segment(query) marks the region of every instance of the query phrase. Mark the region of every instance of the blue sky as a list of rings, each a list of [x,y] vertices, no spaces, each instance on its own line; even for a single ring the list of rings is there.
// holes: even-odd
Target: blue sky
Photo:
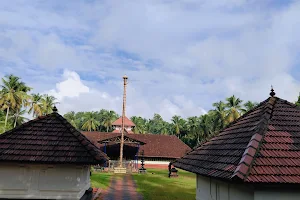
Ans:
[[[299,61],[300,43],[300,1],[242,0],[185,0],[119,1],[113,0],[91,1],[52,1],[16,0],[13,4],[8,1],[2,1],[0,11],[0,76],[11,73],[17,75],[34,88],[34,92],[49,93],[56,96],[60,100],[59,110],[62,114],[72,110],[79,111],[98,110],[102,108],[115,110],[120,113],[122,93],[122,77],[125,73],[129,77],[128,96],[128,116],[140,115],[149,119],[155,113],[161,114],[165,119],[169,119],[174,115],[188,116],[201,115],[211,108],[211,104],[233,94],[245,100],[261,101],[268,97],[270,85],[273,85],[278,96],[291,101],[295,101],[300,90],[300,75]]]

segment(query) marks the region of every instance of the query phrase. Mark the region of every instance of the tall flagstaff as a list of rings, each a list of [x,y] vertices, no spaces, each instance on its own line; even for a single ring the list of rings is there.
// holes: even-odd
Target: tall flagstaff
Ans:
[[[128,77],[125,75],[123,76],[124,84],[124,88],[123,99],[122,116],[122,122],[121,135],[120,152],[120,167],[123,167],[123,153],[124,137],[124,121],[125,117],[126,103],[126,89]]]

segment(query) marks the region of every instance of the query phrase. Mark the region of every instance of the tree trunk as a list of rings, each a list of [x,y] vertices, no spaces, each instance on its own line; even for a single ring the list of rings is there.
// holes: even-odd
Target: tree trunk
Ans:
[[[109,126],[107,126],[107,133],[109,129]]]
[[[17,113],[14,124],[14,129],[16,127],[17,121],[19,115],[19,111],[17,111],[16,115]]]
[[[5,121],[4,132],[6,131],[7,119],[8,119],[9,107],[7,109],[6,117]]]

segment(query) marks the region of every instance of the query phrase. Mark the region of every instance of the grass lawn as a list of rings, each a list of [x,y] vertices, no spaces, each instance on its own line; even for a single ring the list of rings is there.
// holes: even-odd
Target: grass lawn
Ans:
[[[179,178],[168,178],[168,170],[158,169],[147,169],[147,174],[133,174],[133,178],[137,181],[138,191],[142,194],[145,200],[195,200],[196,192],[196,176],[193,174],[182,170],[178,170]]]
[[[110,177],[115,174],[110,173],[96,172],[92,172],[92,176],[90,177],[91,179],[91,183],[92,187],[99,188],[103,189],[104,190],[109,186],[110,182]]]

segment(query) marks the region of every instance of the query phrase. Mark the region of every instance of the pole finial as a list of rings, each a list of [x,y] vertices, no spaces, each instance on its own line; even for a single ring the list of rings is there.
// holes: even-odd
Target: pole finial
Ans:
[[[56,106],[54,104],[54,107],[52,109],[53,113],[57,113],[58,110]]]
[[[271,89],[270,96],[273,97],[274,97],[276,93],[275,93],[272,85],[271,84]]]

